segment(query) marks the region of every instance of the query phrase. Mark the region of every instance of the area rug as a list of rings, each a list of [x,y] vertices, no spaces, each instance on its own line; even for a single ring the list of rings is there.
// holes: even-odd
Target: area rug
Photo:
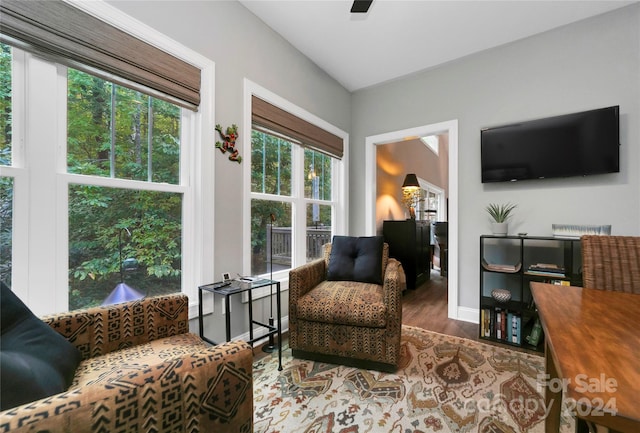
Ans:
[[[413,327],[403,326],[400,368],[393,374],[292,358],[287,346],[283,347],[283,371],[277,371],[277,353],[254,363],[254,433],[330,433],[396,432],[401,433],[436,432],[535,432],[543,433],[545,416],[544,391],[536,382],[538,375],[544,375],[544,358],[538,356],[469,340],[440,334]],[[562,432],[573,432],[573,421],[568,417],[562,419]]]

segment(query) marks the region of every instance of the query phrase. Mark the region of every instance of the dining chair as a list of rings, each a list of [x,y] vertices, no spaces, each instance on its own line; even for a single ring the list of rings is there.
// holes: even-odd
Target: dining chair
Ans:
[[[583,287],[631,293],[640,294],[640,237],[630,236],[613,236],[583,235],[581,239],[583,274]]]

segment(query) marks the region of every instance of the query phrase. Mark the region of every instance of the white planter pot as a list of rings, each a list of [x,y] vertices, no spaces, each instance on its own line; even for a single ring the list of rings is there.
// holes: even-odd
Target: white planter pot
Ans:
[[[499,223],[493,222],[492,225],[492,233],[497,236],[506,236],[508,231],[508,223],[504,222],[503,223]]]

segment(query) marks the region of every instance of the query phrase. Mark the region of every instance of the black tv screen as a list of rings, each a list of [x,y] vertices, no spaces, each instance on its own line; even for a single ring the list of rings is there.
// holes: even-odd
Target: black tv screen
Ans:
[[[483,183],[588,175],[619,172],[619,106],[609,107],[497,127],[482,129],[481,134],[481,170]]]

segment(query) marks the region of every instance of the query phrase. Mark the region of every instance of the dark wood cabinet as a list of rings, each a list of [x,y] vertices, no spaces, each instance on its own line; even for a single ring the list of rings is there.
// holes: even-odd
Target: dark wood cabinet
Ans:
[[[414,289],[418,286],[426,281],[430,278],[431,262],[430,229],[430,225],[428,221],[406,220],[402,221],[383,221],[383,234],[385,242],[389,244],[389,250],[390,256],[400,261],[403,267],[406,276],[407,288]]]

